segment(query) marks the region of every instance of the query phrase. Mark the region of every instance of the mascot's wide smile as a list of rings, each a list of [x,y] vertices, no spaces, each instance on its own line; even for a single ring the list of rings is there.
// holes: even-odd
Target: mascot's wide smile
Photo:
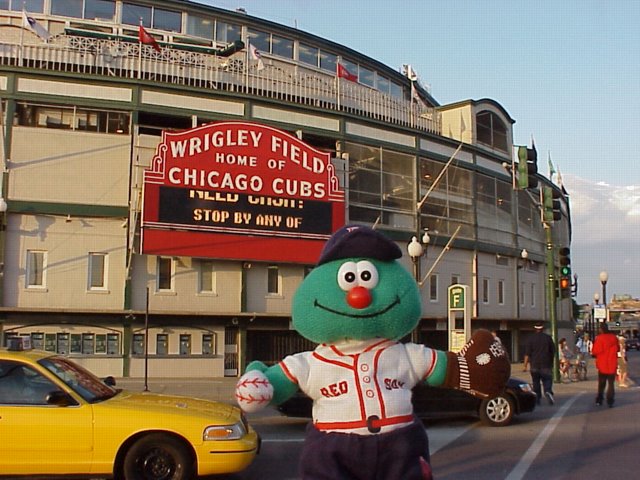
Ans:
[[[314,306],[327,311],[331,313],[346,317],[357,318],[370,318],[378,316],[384,314],[389,311],[395,306],[400,304],[400,298],[396,296],[395,300],[390,304],[384,308],[375,312],[364,314],[357,314],[339,311],[323,305],[316,299],[314,301]]]

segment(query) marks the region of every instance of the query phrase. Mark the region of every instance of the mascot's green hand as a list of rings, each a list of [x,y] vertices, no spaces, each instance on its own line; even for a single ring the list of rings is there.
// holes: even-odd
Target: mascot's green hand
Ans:
[[[276,405],[282,403],[293,395],[297,390],[297,384],[290,380],[279,365],[268,367],[260,361],[253,361],[247,367],[246,372],[238,381],[236,385],[235,394],[236,400],[244,412],[255,412],[260,410],[270,404]]]
[[[447,359],[445,380],[442,385],[447,388],[452,388],[464,390],[478,397],[485,398],[496,395],[504,389],[510,375],[510,364],[508,356],[503,346],[488,330],[480,329],[473,334],[471,339],[458,353],[446,352]]]

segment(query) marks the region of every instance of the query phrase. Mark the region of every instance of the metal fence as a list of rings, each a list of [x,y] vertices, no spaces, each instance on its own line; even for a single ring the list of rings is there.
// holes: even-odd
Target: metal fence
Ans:
[[[339,111],[440,135],[440,114],[435,109],[416,102],[397,98],[361,84],[338,78],[334,75],[275,58],[265,59],[262,68],[243,51],[225,58],[210,54],[166,47],[157,52],[152,47],[136,43],[67,35],[60,35],[45,43],[16,44],[0,38],[0,65],[77,73],[89,75],[124,78],[182,85],[208,90],[221,90],[335,111]]]

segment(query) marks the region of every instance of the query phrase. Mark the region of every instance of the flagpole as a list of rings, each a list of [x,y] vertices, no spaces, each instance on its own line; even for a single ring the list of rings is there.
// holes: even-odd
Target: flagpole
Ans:
[[[249,90],[249,72],[250,50],[251,49],[250,42],[250,37],[247,33],[246,44],[246,53],[245,74],[245,88],[247,94]]]
[[[20,31],[20,46],[19,51],[20,49],[19,65],[23,67],[23,60],[24,56],[23,52],[24,46],[24,27],[25,29],[24,21],[26,17],[25,3],[23,1],[22,19],[21,24],[22,22],[22,27]]]
[[[142,41],[140,37],[143,26],[142,21],[142,17],[140,17],[139,24],[139,30],[138,34],[139,40],[139,44],[138,65],[138,77],[139,81],[141,79],[142,61],[142,51],[143,45]]]
[[[339,111],[341,110],[340,95],[340,81],[339,68],[341,60],[340,56],[337,57],[336,70],[336,78],[335,76],[336,81],[337,109]]]

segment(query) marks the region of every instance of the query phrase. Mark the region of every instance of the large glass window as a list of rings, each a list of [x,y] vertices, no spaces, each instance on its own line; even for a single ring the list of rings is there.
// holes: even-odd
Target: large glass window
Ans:
[[[22,126],[71,130],[116,134],[129,134],[130,115],[124,112],[101,110],[87,110],[70,106],[17,103],[14,118],[14,124]]]
[[[278,36],[273,34],[272,39],[272,47],[271,52],[275,55],[283,57],[293,59],[293,47],[294,43],[293,40]]]
[[[421,158],[419,163],[420,173],[420,201],[430,191],[429,195],[421,208],[422,226],[434,231],[448,235],[453,234],[460,225],[458,237],[463,238],[474,238],[474,223],[472,177],[472,171],[451,165],[442,174],[445,164],[431,159]]]
[[[46,282],[47,251],[29,250],[27,251],[26,274],[26,288],[46,288]]]
[[[113,21],[115,17],[115,1],[111,0],[85,0],[85,11],[84,18],[87,19],[104,20]]]
[[[514,227],[512,210],[513,208],[511,184],[487,175],[476,174],[477,190],[477,198],[478,206],[477,210],[478,220],[478,239],[488,241],[509,245],[513,244],[513,231]]]
[[[51,0],[51,14],[56,15],[79,18],[83,18],[83,0]]]
[[[270,34],[266,32],[257,30],[249,29],[248,33],[250,44],[254,46],[258,51],[269,53],[270,51]]]
[[[152,24],[152,7],[134,4],[133,3],[123,2],[122,7],[122,23],[130,25],[139,25],[141,21],[144,27],[150,28]]]
[[[153,13],[153,28],[176,32],[181,32],[181,13],[177,11],[167,10],[155,7],[154,6]]]
[[[187,17],[186,32],[187,34],[208,39],[210,40],[214,38],[214,20],[208,17],[203,17],[196,15],[189,14]]]
[[[19,11],[24,10],[29,13],[44,13],[44,0],[3,0],[0,4],[0,8],[5,9],[9,9],[13,11]]]
[[[218,21],[216,24],[216,41],[223,43],[231,43],[237,40],[241,40],[241,26],[236,24],[232,24]]]
[[[375,223],[378,219],[380,223],[397,228],[413,228],[415,208],[414,156],[380,148],[354,144],[346,144],[346,150],[349,154],[350,221]]]
[[[298,57],[299,61],[313,66],[318,68],[318,63],[319,53],[318,48],[307,45],[299,42],[298,47]]]
[[[320,68],[324,70],[329,72],[336,73],[337,56],[333,54],[329,53],[325,51],[320,51]]]
[[[495,113],[488,111],[484,111],[476,114],[476,122],[477,140],[480,142],[505,152],[508,152],[507,127]]]

